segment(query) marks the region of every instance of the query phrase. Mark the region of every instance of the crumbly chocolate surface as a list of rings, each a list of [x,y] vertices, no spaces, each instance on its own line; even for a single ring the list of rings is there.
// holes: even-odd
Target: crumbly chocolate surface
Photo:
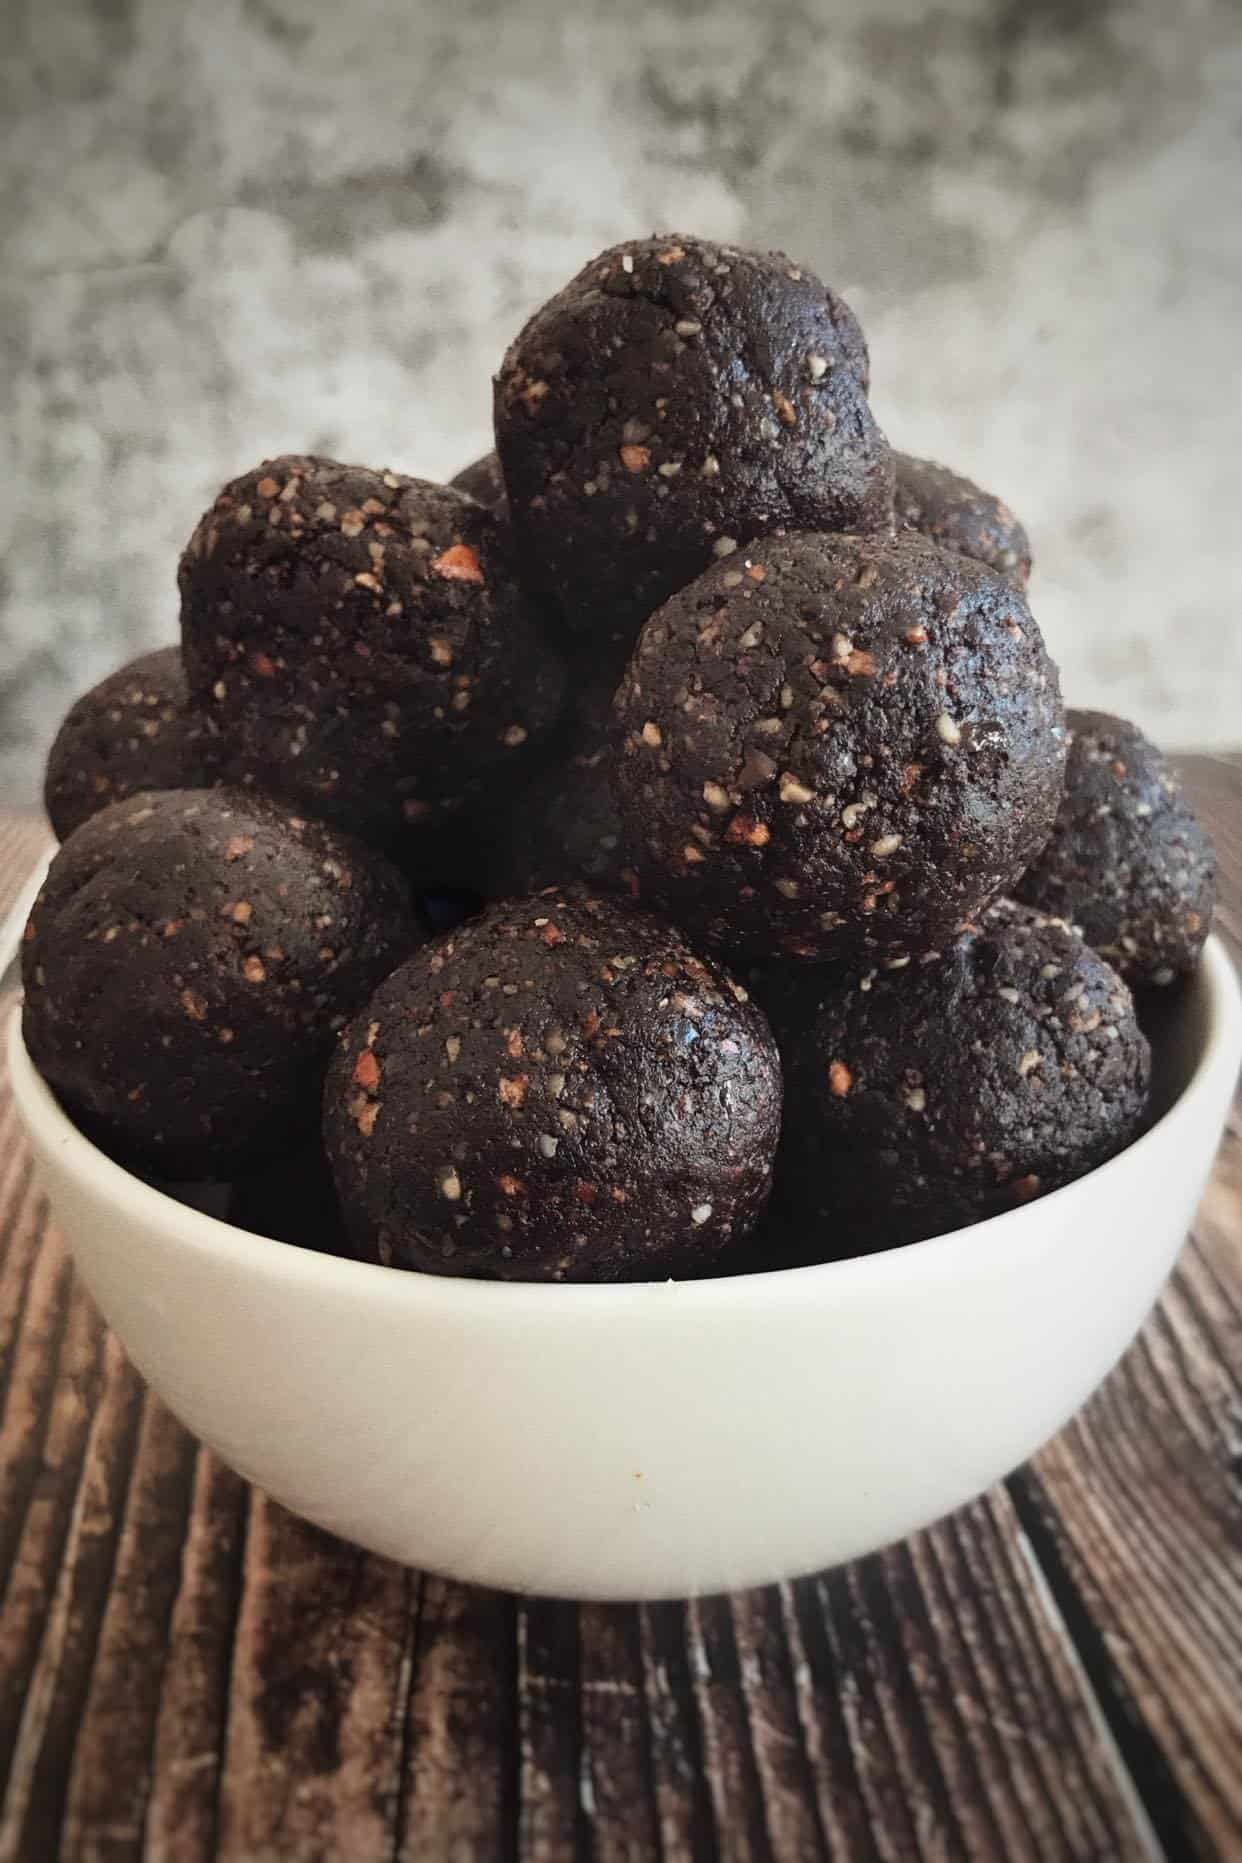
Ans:
[[[624,746],[615,768],[618,802],[638,863],[643,895],[712,947],[753,958],[792,956],[815,961],[934,948],[1015,881],[1048,838],[1060,798],[1065,750],[1058,677],[1023,598],[984,567],[908,533],[896,538],[806,534],[768,539],[719,562],[648,620],[616,699]]]
[[[557,716],[564,674],[516,580],[506,526],[460,491],[311,456],[274,459],[227,485],[195,530],[180,564],[183,649],[192,694],[217,727],[229,751],[229,778],[277,794],[381,841],[411,827],[432,827],[491,782],[502,782]]]
[[[1030,542],[1024,527],[1006,504],[965,477],[933,461],[896,453],[894,510],[897,527],[914,529],[934,542],[987,565],[1021,592],[1029,582],[1032,563]]]
[[[1064,795],[1049,843],[1017,885],[1017,896],[1044,911],[1064,917],[1080,926],[1088,943],[1110,960],[1133,987],[1164,986],[1194,968],[1211,927],[1216,891],[1216,862],[1211,842],[1190,808],[1179,781],[1162,753],[1132,723],[1104,713],[1072,709],[1067,715],[1070,739]]]
[[[336,1032],[386,973],[418,943],[420,937],[402,881],[384,859],[351,837],[267,802],[227,790],[148,792],[112,806],[86,821],[59,850],[31,914],[23,947],[24,1035],[32,1060],[86,1131],[123,1156],[171,1178],[222,1177],[276,1152],[314,1121],[323,1073]]]
[[[1136,1021],[1131,993],[1114,970],[1063,923],[1006,901],[991,910],[977,929],[959,935],[943,952],[890,969],[866,969],[827,983],[816,1014],[785,1046],[788,1115],[781,1159],[781,1208],[811,1259],[864,1253],[950,1231],[1049,1192],[1095,1168],[1130,1142],[1141,1128],[1147,1100],[1151,1053]]]
[[[449,483],[454,488],[462,491],[490,510],[503,514],[506,508],[506,491],[498,455],[493,451],[460,470]]]
[[[892,519],[893,458],[867,402],[868,364],[864,337],[849,307],[813,274],[778,253],[747,252],[678,234],[627,242],[602,253],[533,316],[508,351],[495,384],[495,436],[526,576],[558,602],[569,630],[601,644],[632,641],[640,623],[664,600],[723,554],[777,528],[832,530],[886,528]]]
[[[750,1230],[767,1199],[782,1106],[779,1061],[767,1021],[725,971],[694,956],[673,928],[586,893],[555,890],[499,906],[419,952],[385,982],[347,1030],[329,1071],[325,1092],[325,1139],[347,1223],[360,1247],[385,1264],[446,1274],[541,1280],[641,1280],[707,1268]]]
[[[137,657],[98,683],[74,702],[59,728],[47,760],[44,790],[45,807],[54,832],[61,842],[92,814],[141,790],[206,787],[212,780],[217,760],[214,743],[200,715],[191,708],[179,648],[172,646]]]
[[[638,875],[613,794],[612,773],[617,736],[610,688],[588,687],[573,698],[568,726],[550,754],[542,773],[515,799],[499,834],[490,887],[495,896],[516,896],[579,880],[593,889],[636,900],[640,893]]]

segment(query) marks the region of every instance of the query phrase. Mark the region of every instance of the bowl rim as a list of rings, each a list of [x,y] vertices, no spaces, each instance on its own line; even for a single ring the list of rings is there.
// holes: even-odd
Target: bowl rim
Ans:
[[[676,1294],[679,1303],[709,1309],[742,1301],[750,1304],[820,1295],[844,1298],[881,1288],[887,1282],[960,1271],[966,1258],[994,1256],[996,1227],[1007,1224],[1011,1237],[1043,1229],[1048,1209],[1075,1195],[1083,1184],[1118,1176],[1156,1146],[1172,1144],[1242,1063],[1242,985],[1219,934],[1208,938],[1190,986],[1204,995],[1204,1032],[1188,1082],[1163,1114],[1123,1151],[1083,1177],[1033,1201],[953,1231],[881,1252],[804,1265],[698,1279],[607,1283],[480,1280],[407,1271],[320,1252],[257,1234],[177,1200],[116,1163],[77,1128],[38,1073],[23,1042],[21,997],[11,1011],[7,1039],[9,1082],[16,1108],[36,1148],[54,1156],[91,1198],[159,1233],[171,1250],[210,1255],[222,1265],[271,1280],[296,1281],[329,1295],[383,1296],[434,1311],[556,1311],[572,1315],[646,1305],[654,1295]]]

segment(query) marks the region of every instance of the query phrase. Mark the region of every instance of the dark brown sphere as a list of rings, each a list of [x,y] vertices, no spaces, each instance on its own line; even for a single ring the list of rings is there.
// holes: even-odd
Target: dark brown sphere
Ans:
[[[387,841],[409,828],[433,828],[492,782],[505,782],[557,716],[565,676],[515,578],[506,525],[452,488],[317,458],[292,456],[273,460],[227,485],[194,531],[180,568],[183,648],[191,692],[215,725],[229,753],[229,778],[278,794],[360,833]]]
[[[23,947],[24,1035],[33,1062],[90,1136],[168,1178],[223,1177],[273,1154],[313,1124],[325,1066],[337,1031],[387,972],[417,944],[420,936],[402,881],[383,858],[350,837],[264,800],[220,790],[147,792],[105,809],[78,828],[59,851],[32,911]]]
[[[896,474],[894,505],[897,527],[913,529],[938,544],[985,564],[1021,592],[1026,589],[1032,568],[1030,541],[1023,526],[1006,504],[965,477],[935,462],[897,453],[894,457]]]
[[[1131,723],[1106,713],[1072,710],[1067,715],[1070,738],[1064,794],[1050,841],[1016,886],[1018,896],[1039,909],[1076,923],[1089,944],[1110,960],[1132,987],[1165,986],[1194,968],[1211,927],[1216,894],[1216,861],[1211,841],[1191,810],[1178,778],[1161,752]]]
[[[726,972],[695,957],[673,928],[586,893],[552,891],[496,907],[420,952],[387,980],[349,1027],[330,1069],[325,1092],[325,1140],[347,1224],[361,1250],[385,1264],[447,1274],[538,1280],[644,1279],[700,1272],[747,1235],[767,1200],[780,1121],[781,1085],[776,1048],[766,1021]]]
[[[1057,674],[1023,598],[983,567],[910,534],[895,538],[806,534],[768,539],[715,565],[648,620],[616,700],[625,745],[614,769],[620,812],[635,851],[644,897],[713,948],[753,958],[790,956],[819,961],[932,948],[1014,883],[1049,835],[1061,792],[1065,747]]]
[[[736,545],[778,529],[873,529],[892,523],[892,455],[867,403],[868,363],[863,335],[847,305],[812,273],[778,253],[747,252],[678,234],[626,242],[603,253],[533,316],[505,356],[495,390],[496,438],[515,532],[527,576],[559,604],[569,631],[601,643],[627,643],[657,605]]]
[[[818,1006],[782,1043],[788,1077],[786,1133],[781,1156],[781,1215],[811,1260],[861,1254],[954,1230],[1047,1193],[1104,1163],[1139,1134],[1146,1111],[1151,1057],[1126,986],[1114,970],[1063,923],[1004,901],[940,952],[891,968],[868,969],[825,980]]]
[[[449,482],[452,487],[465,493],[490,510],[502,514],[506,508],[506,492],[498,455],[493,451],[460,470]]]
[[[174,645],[139,656],[102,680],[74,702],[61,724],[48,757],[44,789],[45,808],[55,834],[62,841],[88,817],[138,791],[204,787],[212,783],[218,752],[200,714],[190,706],[180,650]]]

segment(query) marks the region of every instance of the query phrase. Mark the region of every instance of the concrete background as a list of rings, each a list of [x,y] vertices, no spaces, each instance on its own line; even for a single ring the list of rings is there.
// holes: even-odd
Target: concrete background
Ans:
[[[1037,551],[1032,598],[1073,699],[1127,712],[1172,746],[1242,744],[1238,462],[1242,443],[1242,12],[1232,0],[1079,4],[1074,0],[751,0],[509,0],[210,0],[0,0],[0,782],[8,799],[33,798],[45,743],[72,695],[137,649],[174,633],[176,552],[219,481],[266,455],[294,447],[444,477],[488,445],[489,374],[522,317],[597,248],[626,234],[675,228],[788,249],[846,293],[871,338],[876,410],[896,445],[939,456],[1003,493],[1025,517]]]

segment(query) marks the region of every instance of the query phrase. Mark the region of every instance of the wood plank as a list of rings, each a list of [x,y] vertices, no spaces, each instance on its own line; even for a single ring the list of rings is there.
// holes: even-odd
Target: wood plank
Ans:
[[[34,1184],[32,1161],[19,1132],[16,1111],[10,1099],[0,1106],[0,1209],[10,1212],[0,1255],[0,1413],[1,1417],[13,1369],[18,1336],[22,1326],[30,1280],[48,1216],[45,1200]],[[0,1027],[4,1021],[4,999],[0,996]]]
[[[980,1807],[979,1850],[986,1852],[988,1821],[998,1834],[998,1847],[1020,1855],[1145,1855],[1153,1849],[1148,1823],[1136,1803],[1123,1762],[1106,1732],[1064,1626],[1041,1585],[1032,1585],[1031,1551],[1007,1496],[998,1490],[978,1505],[971,1519],[954,1518],[936,1535],[921,1536],[909,1544],[935,1632],[937,1659],[948,1673],[959,1672],[967,1685],[952,1692],[951,1705],[970,1761],[962,1796]]]
[[[583,1750],[582,1772],[593,1836],[593,1856],[601,1863],[638,1863],[659,1853],[660,1838],[650,1761],[648,1724],[645,1712],[642,1644],[637,1612],[618,1605],[584,1605],[579,1614],[580,1701]]]
[[[144,1863],[209,1863],[216,1853],[219,1791],[227,1726],[231,1671],[250,1492],[246,1484],[207,1450],[198,1449],[188,1525],[180,1562],[178,1589],[169,1626],[155,1736],[151,1787],[146,1819]]]
[[[577,1614],[573,1607],[550,1600],[521,1600],[517,1608],[517,1683],[519,1756],[518,1850],[525,1863],[572,1863],[588,1854],[588,1804],[582,1796],[582,1735],[579,1693],[579,1650]]]
[[[168,1641],[169,1619],[177,1586],[195,1459],[195,1443],[152,1394],[144,1402],[128,1499],[90,1683],[70,1769],[62,1847],[68,1854],[98,1863],[134,1863],[142,1855],[151,1766]]]
[[[1211,835],[1217,851],[1219,871],[1219,897],[1215,924],[1232,946],[1235,960],[1242,956],[1242,752],[1227,756],[1185,756],[1175,759],[1189,800]]]
[[[516,1605],[505,1595],[430,1577],[422,1581],[405,1726],[401,1808],[398,1820],[397,1863],[450,1863],[457,1858],[495,1858],[508,1852],[516,1825],[518,1770]]]
[[[21,1703],[0,1824],[0,1863],[24,1863],[24,1859],[53,1856],[57,1852],[71,1757],[89,1685],[101,1623],[109,1591],[142,1399],[142,1385],[113,1336],[104,1340],[102,1377],[50,1606],[40,1624],[38,1655]],[[40,1577],[45,1581],[56,1565],[50,1560],[40,1565]]]
[[[1029,1499],[1049,1540],[1042,1557],[1080,1598],[1112,1671],[1112,1713],[1121,1725],[1138,1720],[1157,1746],[1181,1798],[1162,1817],[1166,1840],[1203,1857],[1242,1854],[1242,1489],[1239,1478],[1242,1407],[1242,1306],[1235,1219],[1214,1238],[1228,1237],[1226,1272],[1211,1238],[1193,1241],[1151,1322],[1109,1382],[1065,1432],[1036,1457],[1026,1481]],[[1229,1171],[1236,1176],[1241,1143],[1233,1136]]]
[[[797,1707],[810,1773],[810,1786],[826,1848],[831,1858],[880,1858],[884,1853],[882,1838],[874,1833],[864,1783],[870,1773],[871,1753],[863,1750],[859,1765],[851,1735],[853,1718],[848,1689],[841,1684],[822,1604],[822,1588],[813,1578],[779,1587],[781,1616],[791,1661]]]
[[[1151,1855],[1150,1836],[1058,1617],[1044,1607],[1030,1570],[1018,1519],[1003,1489],[997,1489],[941,1525],[877,1556],[792,1587],[793,1649],[800,1649],[811,1675],[800,1691],[808,1731],[817,1802],[832,1856],[1043,1859],[1101,1857],[1138,1859]]]
[[[869,1858],[1021,1859],[1026,1863],[1075,1858],[1146,1859],[1154,1853],[1149,1829],[1058,1615],[1033,1575],[1020,1523],[1005,1491],[999,1488],[950,1522],[852,1567],[773,1590],[640,1611],[647,1699],[647,1740],[664,1856],[726,1859]],[[624,1611],[613,1633],[626,1634]]]
[[[73,1287],[58,1242],[44,1246],[32,1285],[32,1297],[0,1438],[0,1520],[13,1551],[0,1608],[0,1784],[6,1784],[45,1627],[58,1584],[103,1361],[98,1318],[83,1294]],[[7,1813],[0,1803],[0,1829],[7,1829]]]
[[[795,1669],[781,1593],[772,1588],[735,1597],[730,1605],[740,1684],[755,1761],[755,1776],[762,1805],[768,1849],[774,1857],[821,1858],[829,1854],[815,1798],[811,1763],[800,1714]]]
[[[64,1411],[75,1411],[84,1427],[88,1369],[98,1355],[100,1330],[90,1309],[80,1302],[71,1350],[65,1351],[63,1340],[70,1303],[72,1270],[58,1237],[48,1232],[45,1208],[26,1174],[20,1174],[5,1226],[4,1250],[0,1265],[0,1300],[8,1341],[2,1377],[3,1406],[0,1410],[0,1589],[6,1580],[54,1419],[64,1424]]]
[[[41,814],[17,814],[10,812],[0,814],[0,922],[15,901],[36,863],[53,843],[51,831]]]
[[[395,1845],[411,1580],[404,1569],[331,1537],[255,1492],[251,1500],[244,1583],[232,1659],[228,1728],[221,1784],[218,1853],[222,1863],[349,1858],[351,1863],[388,1863]]]
[[[690,1670],[720,1853],[732,1863],[772,1863],[772,1852],[765,1821],[763,1798],[728,1599],[720,1597],[692,1601],[687,1607],[686,1622]]]
[[[662,1854],[666,1859],[691,1859],[693,1863],[709,1863],[715,1854],[715,1829],[685,1627],[685,1607],[673,1602],[641,1607],[638,1614],[651,1769]]]

